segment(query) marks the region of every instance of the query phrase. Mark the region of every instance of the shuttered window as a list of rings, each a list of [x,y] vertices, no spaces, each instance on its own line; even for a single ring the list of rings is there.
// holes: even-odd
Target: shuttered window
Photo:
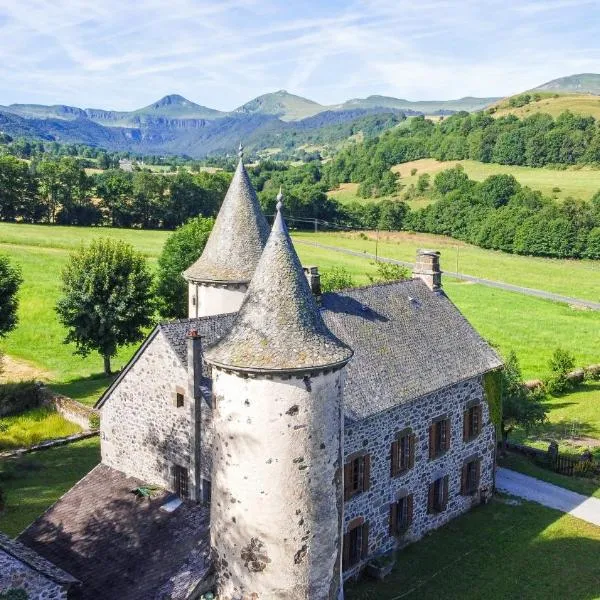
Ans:
[[[477,437],[481,433],[482,423],[482,404],[477,404],[464,411],[463,428],[463,437],[464,441],[469,441]]]
[[[403,535],[412,523],[413,515],[413,494],[408,494],[390,505],[390,536],[398,536]]]
[[[428,502],[428,512],[431,514],[442,512],[446,509],[448,501],[448,495],[449,477],[446,475],[435,480],[429,485]]]
[[[344,571],[358,564],[368,557],[369,531],[369,523],[364,523],[361,517],[349,525],[348,531],[343,538],[343,558],[342,565]]]
[[[461,483],[461,493],[464,495],[472,495],[476,493],[479,488],[481,464],[481,458],[476,458],[465,463],[462,468]]]
[[[394,477],[399,475],[410,469],[414,466],[415,436],[408,430],[404,430],[391,445],[391,476]]]
[[[370,486],[370,455],[364,454],[350,459],[344,466],[344,499],[348,500],[355,495],[368,490]]]
[[[432,423],[429,429],[429,458],[433,459],[445,453],[450,448],[451,432],[451,426],[450,419],[446,418],[441,418]]]

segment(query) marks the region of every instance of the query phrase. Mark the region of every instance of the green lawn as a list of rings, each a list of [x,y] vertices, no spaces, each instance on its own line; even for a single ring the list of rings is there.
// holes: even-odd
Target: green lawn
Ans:
[[[600,477],[591,478],[579,477],[573,477],[557,473],[536,464],[527,457],[521,454],[512,452],[508,452],[503,456],[499,455],[498,460],[499,466],[505,467],[536,478],[587,496],[592,496],[600,499]]]
[[[0,530],[11,536],[16,536],[89,471],[100,461],[99,438],[94,437],[64,446],[29,454],[13,459],[0,461],[0,485],[5,495],[6,509],[0,516]]]
[[[54,410],[43,407],[39,407],[17,415],[0,418],[0,450],[33,446],[43,441],[67,436],[82,431],[79,426],[67,420]]]
[[[375,254],[377,248],[378,256],[413,262],[418,248],[429,248],[441,251],[441,265],[443,269],[516,285],[543,290],[567,296],[600,302],[600,261],[552,259],[522,256],[487,250],[443,236],[405,232],[381,232],[378,237],[375,232],[367,233],[367,240],[356,233],[324,233],[294,233],[294,239],[312,242]]]
[[[396,565],[391,575],[382,582],[365,580],[357,584],[345,586],[346,600],[440,600],[474,600],[487,599],[551,600],[565,598],[572,600],[591,600],[600,596],[600,572],[597,567],[600,553],[600,528],[536,504],[526,502],[510,505],[501,496],[488,505],[479,507],[398,553]]]
[[[402,185],[416,184],[419,174],[430,173],[432,177],[438,172],[460,164],[471,179],[481,181],[492,175],[501,174],[509,174],[514,176],[520,184],[541,192],[546,196],[562,200],[569,196],[588,201],[594,194],[600,190],[600,169],[593,169],[589,167],[571,167],[564,170],[486,163],[471,160],[449,161],[437,161],[433,159],[423,159],[400,164],[391,169],[400,173],[400,181]],[[418,171],[413,177],[410,173],[415,167]],[[600,98],[597,104],[600,110]]]

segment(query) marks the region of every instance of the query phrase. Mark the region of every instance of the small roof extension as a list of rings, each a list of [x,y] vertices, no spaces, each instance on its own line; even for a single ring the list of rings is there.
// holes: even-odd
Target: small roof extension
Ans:
[[[240,143],[238,165],[212,230],[201,257],[182,274],[189,281],[201,283],[246,283],[250,281],[268,238],[268,224],[262,212],[255,192],[243,163],[243,148]]]
[[[278,196],[277,215],[268,241],[250,284],[246,297],[230,331],[218,342],[206,350],[205,358],[208,363],[236,371],[259,372],[305,372],[318,369],[341,367],[354,355],[352,350],[331,333],[322,318],[291,240],[282,215],[281,190]]]

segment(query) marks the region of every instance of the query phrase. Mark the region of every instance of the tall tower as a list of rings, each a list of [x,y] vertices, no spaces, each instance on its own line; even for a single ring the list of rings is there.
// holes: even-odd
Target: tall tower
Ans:
[[[275,223],[231,332],[205,352],[205,360],[213,366],[214,430],[211,518],[211,539],[217,575],[217,596],[222,600],[257,598],[264,600],[314,600],[337,599],[341,584],[340,562],[343,497],[342,483],[343,451],[343,372],[353,352],[327,329],[316,304],[283,220],[279,193]]]
[[[192,318],[232,312],[239,310],[251,279],[268,237],[268,225],[261,211],[256,194],[243,163],[243,148],[240,143],[238,165],[201,257],[182,274],[188,282],[188,316]]]

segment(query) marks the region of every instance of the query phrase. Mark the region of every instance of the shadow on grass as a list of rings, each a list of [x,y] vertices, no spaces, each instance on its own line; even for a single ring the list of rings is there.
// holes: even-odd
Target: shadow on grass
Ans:
[[[117,375],[117,373],[107,377],[104,373],[97,373],[89,376],[60,383],[54,383],[50,384],[51,389],[58,393],[88,405],[93,405],[112,382]]]
[[[591,600],[598,597],[600,582],[597,566],[597,558],[600,552],[600,529],[537,504],[527,502],[507,503],[504,497],[496,497],[490,504],[477,508],[397,553],[397,562],[391,575],[383,583],[366,580],[345,585],[346,600],[454,599],[459,600],[518,598],[522,600],[540,600],[558,598],[568,598],[572,600]]]
[[[9,535],[15,536],[27,526],[96,465],[100,460],[99,439],[96,437],[64,446],[33,453],[12,459],[0,460],[0,487],[4,492],[6,504],[4,512],[0,513],[0,530]]]

